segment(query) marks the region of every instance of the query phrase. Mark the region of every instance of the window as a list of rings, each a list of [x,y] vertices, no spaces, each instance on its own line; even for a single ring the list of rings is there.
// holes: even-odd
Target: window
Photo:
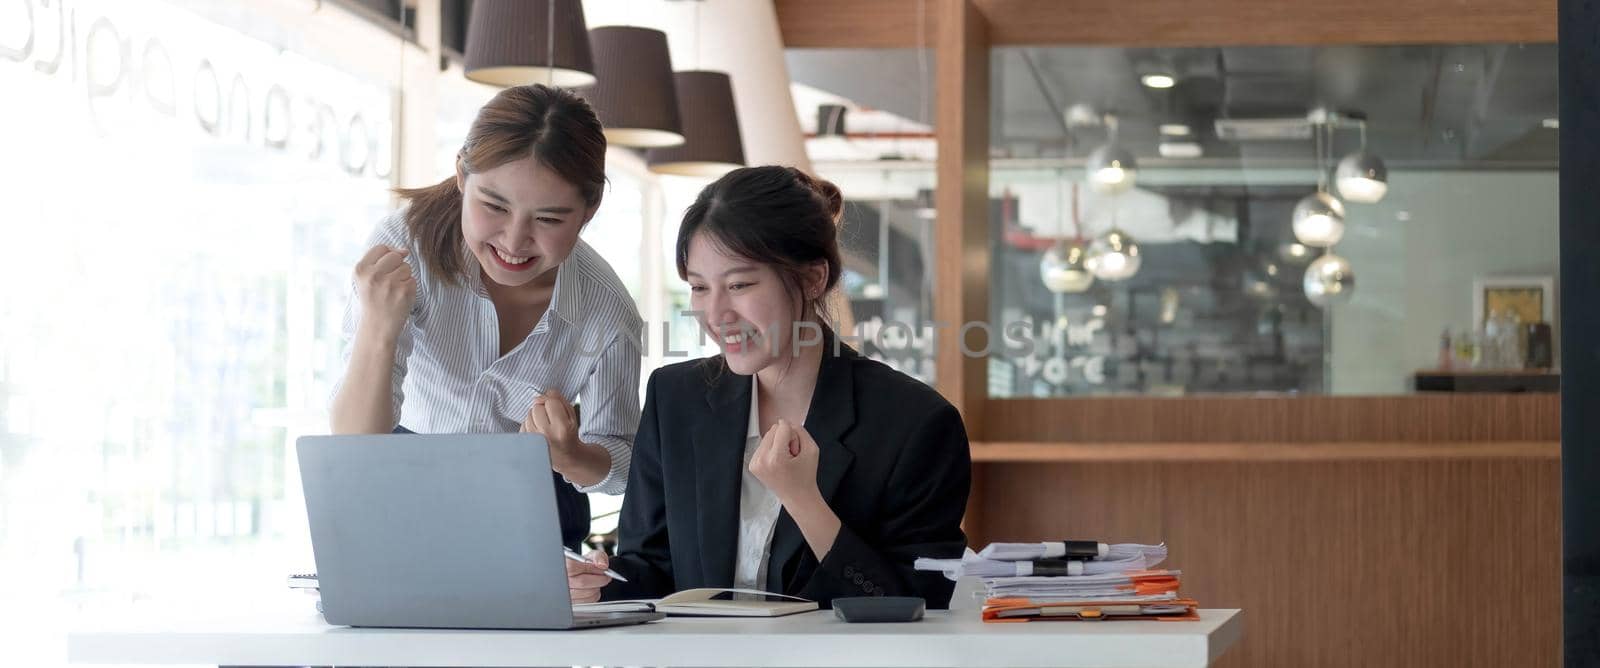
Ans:
[[[81,600],[91,595],[125,597],[170,590],[259,585],[280,586],[286,569],[310,563],[291,444],[299,434],[326,430],[326,398],[338,366],[339,322],[349,287],[350,264],[374,223],[389,210],[396,101],[389,81],[363,52],[399,53],[398,38],[345,12],[267,3],[227,12],[202,4],[189,11],[151,0],[131,2],[7,3],[0,11],[0,88],[8,92],[0,135],[10,159],[0,164],[6,195],[1,201],[0,327],[0,564],[38,577],[6,579],[7,600]],[[274,43],[294,23],[302,42]],[[331,30],[342,37],[338,44],[315,41]]]

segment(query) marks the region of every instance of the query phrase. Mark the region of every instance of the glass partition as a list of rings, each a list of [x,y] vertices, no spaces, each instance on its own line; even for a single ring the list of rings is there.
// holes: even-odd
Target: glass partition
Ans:
[[[847,202],[841,229],[844,266],[842,285],[847,304],[835,304],[835,316],[842,328],[853,331],[864,354],[930,384],[936,380],[933,296],[936,286],[934,266],[934,199],[936,146],[932,126],[933,49],[905,48],[901,49],[791,49],[786,52],[796,106],[816,173],[839,186]]]
[[[992,51],[992,322],[1032,336],[1009,336],[1007,349],[990,357],[991,397],[1283,393],[1394,394],[1424,390],[1552,391],[1556,387],[1557,343],[1553,341],[1557,258],[1556,53],[1553,45],[1121,49],[1118,48],[1005,48]],[[1031,338],[1028,354],[1012,338]]]

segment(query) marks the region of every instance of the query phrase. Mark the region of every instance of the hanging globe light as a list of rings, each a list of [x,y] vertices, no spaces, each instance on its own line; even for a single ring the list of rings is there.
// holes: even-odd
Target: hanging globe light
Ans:
[[[1057,293],[1083,293],[1094,283],[1095,275],[1087,268],[1088,246],[1081,240],[1060,240],[1044,253],[1040,263],[1041,280],[1048,289]]]
[[[1114,228],[1091,243],[1085,265],[1094,276],[1107,281],[1116,281],[1126,279],[1134,275],[1139,271],[1142,261],[1139,246],[1124,231]]]
[[[1255,298],[1271,300],[1276,297],[1278,293],[1277,288],[1270,282],[1264,278],[1258,275],[1250,275],[1245,277],[1244,284],[1244,293]]]
[[[1276,250],[1279,257],[1284,263],[1297,264],[1307,263],[1313,259],[1313,254],[1311,249],[1303,244],[1293,242],[1279,245]]]
[[[1388,190],[1386,166],[1378,156],[1364,150],[1347,156],[1340,161],[1335,171],[1335,181],[1340,195],[1348,201],[1368,204],[1380,201]]]
[[[1336,244],[1343,237],[1345,210],[1343,204],[1336,198],[1325,192],[1320,191],[1301,199],[1294,208],[1292,218],[1292,226],[1295,237],[1304,245],[1323,248]]]
[[[1087,162],[1088,181],[1093,189],[1104,194],[1119,194],[1130,190],[1135,184],[1137,173],[1135,157],[1128,150],[1113,142],[1100,147],[1091,153]]]
[[[1342,257],[1328,253],[1314,261],[1307,268],[1303,281],[1303,289],[1308,299],[1317,306],[1324,307],[1349,301],[1353,294],[1355,286],[1353,270],[1349,262]]]

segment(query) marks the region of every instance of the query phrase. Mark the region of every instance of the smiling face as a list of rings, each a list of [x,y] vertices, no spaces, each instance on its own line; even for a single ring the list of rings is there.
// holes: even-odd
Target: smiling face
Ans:
[[[519,287],[528,284],[559,266],[572,252],[582,228],[594,214],[595,208],[586,205],[577,187],[530,155],[478,173],[458,172],[457,179],[463,198],[461,227],[465,244],[478,261],[487,280],[506,287]]]
[[[691,305],[703,330],[718,343],[730,370],[739,375],[751,375],[793,354],[792,343],[796,319],[800,319],[799,295],[793,293],[773,266],[732,255],[702,231],[690,240],[686,264],[686,275],[691,291]],[[816,291],[821,283],[820,271],[814,270],[803,280],[808,284],[800,289]]]

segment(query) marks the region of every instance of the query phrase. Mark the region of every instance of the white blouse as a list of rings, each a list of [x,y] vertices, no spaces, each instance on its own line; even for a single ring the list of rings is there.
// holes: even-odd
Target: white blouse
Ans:
[[[740,504],[740,519],[734,581],[734,588],[765,590],[771,541],[781,505],[776,495],[748,470],[750,463],[761,442],[759,411],[758,384],[756,377],[752,374],[751,402],[744,450]]]
[[[397,342],[397,356],[392,369],[392,403],[399,425],[420,433],[517,433],[537,393],[547,390],[558,390],[569,402],[581,399],[580,440],[605,447],[611,458],[611,469],[601,482],[578,490],[621,494],[625,489],[640,410],[638,384],[641,350],[642,321],[628,291],[604,259],[581,239],[559,268],[549,307],[529,334],[503,356],[500,351],[498,314],[482,283],[479,264],[471,253],[465,253],[465,281],[453,286],[422,271],[419,251],[405,228],[403,210],[388,217],[376,228],[367,246],[381,243],[413,249],[408,261],[418,284],[417,300]],[[353,290],[344,321],[344,366],[348,367],[352,339],[361,318],[361,303]]]

